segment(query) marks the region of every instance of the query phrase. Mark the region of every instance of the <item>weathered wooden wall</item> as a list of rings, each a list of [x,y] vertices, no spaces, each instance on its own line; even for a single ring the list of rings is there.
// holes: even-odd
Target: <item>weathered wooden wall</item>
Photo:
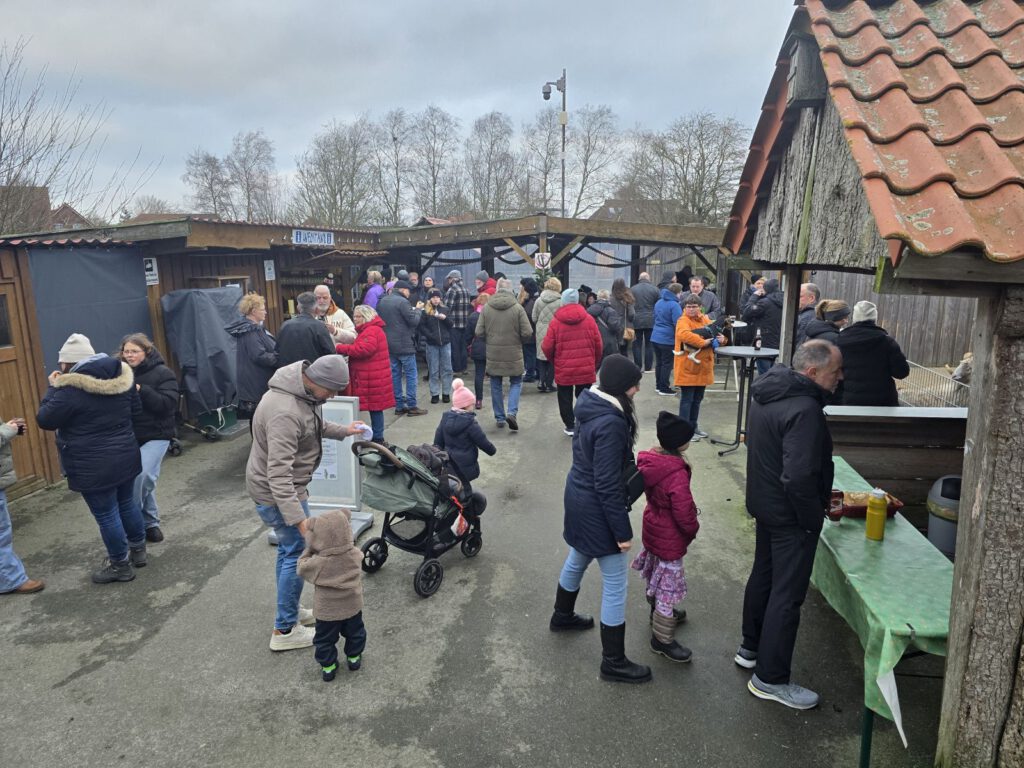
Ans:
[[[907,358],[923,366],[932,367],[957,364],[966,352],[971,350],[971,335],[975,320],[977,298],[877,294],[873,292],[873,275],[819,270],[811,275],[810,281],[819,286],[822,298],[846,300],[852,307],[859,300],[869,300],[878,306],[878,324],[883,327],[896,339]]]

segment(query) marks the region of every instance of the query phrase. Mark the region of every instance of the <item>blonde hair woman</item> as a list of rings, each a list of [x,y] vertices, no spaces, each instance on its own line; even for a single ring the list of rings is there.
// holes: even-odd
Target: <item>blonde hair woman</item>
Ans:
[[[262,326],[268,314],[264,297],[252,292],[242,298],[238,306],[241,316],[225,328],[236,341],[236,361],[237,415],[239,419],[250,419],[259,401],[268,388],[269,379],[277,369],[278,358],[275,338]]]

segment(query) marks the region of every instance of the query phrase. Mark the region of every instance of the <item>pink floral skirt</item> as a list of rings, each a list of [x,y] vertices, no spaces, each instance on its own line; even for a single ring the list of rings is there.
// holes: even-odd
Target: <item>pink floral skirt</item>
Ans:
[[[687,585],[681,558],[673,561],[664,561],[642,548],[632,563],[631,568],[639,572],[647,584],[646,595],[654,598],[657,610],[664,615],[671,615],[671,608],[684,599],[687,594]]]

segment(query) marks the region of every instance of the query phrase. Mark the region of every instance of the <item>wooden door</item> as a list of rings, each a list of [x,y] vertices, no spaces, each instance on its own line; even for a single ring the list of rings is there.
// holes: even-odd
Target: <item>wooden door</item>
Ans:
[[[29,366],[31,356],[25,332],[23,312],[14,283],[0,283],[0,420],[6,421],[19,416],[25,418],[27,425],[26,434],[15,438],[12,443],[15,468],[19,483],[7,490],[9,496],[14,497],[41,487],[46,483],[41,432],[35,423],[36,404],[37,400],[33,395]]]

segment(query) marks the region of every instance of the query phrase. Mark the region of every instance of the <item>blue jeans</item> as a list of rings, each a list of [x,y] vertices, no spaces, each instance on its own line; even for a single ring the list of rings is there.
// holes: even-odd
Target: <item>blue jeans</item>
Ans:
[[[427,344],[425,354],[428,366],[429,378],[429,390],[432,397],[443,394],[450,397],[453,374],[451,353],[452,349],[451,343],[440,346]]]
[[[700,408],[705,392],[705,386],[680,386],[680,393],[679,417],[690,422],[691,426],[697,427]]]
[[[141,511],[135,496],[135,477],[114,488],[93,492],[82,492],[82,496],[98,524],[110,561],[115,562],[125,562],[129,555],[129,547],[139,547],[145,544],[145,527]]]
[[[756,367],[759,375],[766,373],[773,367],[774,361],[768,358],[759,358],[755,360]]]
[[[468,369],[468,357],[466,335],[466,328],[460,328],[452,327],[450,331],[451,357],[452,370],[460,373]]]
[[[275,620],[275,629],[286,631],[298,623],[299,603],[303,586],[303,579],[296,574],[297,561],[305,546],[305,540],[298,527],[286,523],[277,505],[264,505],[256,504],[256,510],[263,522],[274,530],[278,540],[276,563],[275,568],[277,591],[277,610]],[[304,512],[309,517],[308,501],[300,501]]]
[[[23,564],[13,549],[12,525],[5,491],[0,490],[0,593],[9,592],[15,590],[28,580]]]
[[[655,374],[656,390],[663,392],[671,392],[672,386],[671,380],[674,367],[673,346],[657,343],[653,343],[656,360]]]
[[[622,552],[596,558],[602,574],[601,623],[607,626],[617,626],[625,623],[625,612],[627,585],[627,554]],[[593,558],[582,554],[571,547],[559,577],[559,585],[564,589],[571,592],[577,592],[580,588],[583,575]]]
[[[373,441],[379,443],[383,441],[384,437],[384,416],[383,411],[370,411],[370,422],[373,433]]]
[[[504,401],[503,377],[491,375],[490,379],[491,389],[492,409],[497,422],[504,423],[506,419],[506,411]],[[510,385],[509,390],[507,415],[517,416],[523,378],[521,375],[508,377]]]
[[[538,377],[537,367],[536,346],[536,342],[530,342],[522,345],[524,357],[524,363],[525,373],[524,380],[528,382],[535,381]]]
[[[140,449],[142,464],[142,472],[136,477],[134,491],[136,502],[140,507],[146,529],[160,526],[159,514],[154,493],[156,484],[160,474],[162,460],[166,454],[169,444],[169,440],[151,440],[141,445]]]
[[[396,410],[416,408],[417,367],[415,353],[404,355],[398,356],[391,355],[390,360],[394,393],[396,402]],[[405,393],[403,397],[403,379],[405,384]]]

